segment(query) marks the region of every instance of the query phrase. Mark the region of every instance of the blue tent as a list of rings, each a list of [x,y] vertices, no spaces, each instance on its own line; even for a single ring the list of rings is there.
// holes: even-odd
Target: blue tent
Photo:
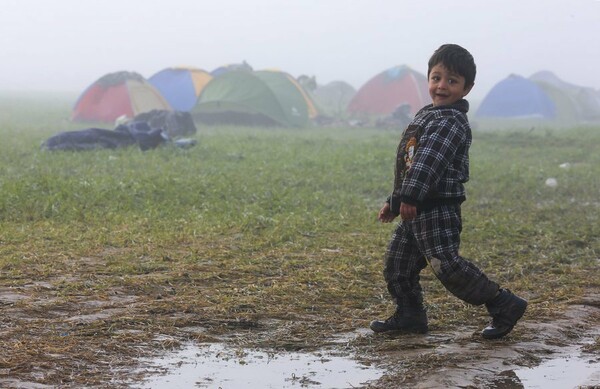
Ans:
[[[237,63],[225,65],[219,67],[215,69],[210,72],[211,76],[216,77],[222,75],[231,71],[244,71],[251,72],[254,70],[253,69],[245,60],[241,63]]]
[[[212,78],[210,74],[203,70],[194,68],[184,67],[175,67],[162,70],[150,77],[148,80],[161,94],[174,110],[181,111],[190,111],[194,107],[203,88]]]
[[[496,84],[485,97],[480,106],[476,112],[475,116],[479,118],[531,118],[554,119],[557,117],[557,108],[553,100],[544,88],[539,84],[526,78],[516,75],[510,75],[510,76]]]

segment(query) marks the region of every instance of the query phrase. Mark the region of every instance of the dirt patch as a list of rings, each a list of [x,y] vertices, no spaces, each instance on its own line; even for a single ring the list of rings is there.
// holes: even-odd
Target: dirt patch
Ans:
[[[509,336],[504,339],[493,341],[485,341],[479,337],[477,328],[467,328],[451,333],[428,335],[424,337],[416,337],[383,341],[387,346],[387,350],[377,350],[382,344],[375,347],[374,352],[378,357],[378,361],[388,367],[389,374],[371,387],[382,388],[397,385],[401,382],[401,387],[418,388],[458,387],[463,388],[519,388],[523,387],[515,371],[521,369],[538,365],[545,360],[563,357],[574,357],[583,353],[600,369],[599,337],[600,329],[597,325],[600,315],[600,311],[597,307],[600,297],[596,294],[578,304],[574,304],[551,320],[540,321],[526,316]],[[600,385],[600,381],[591,384]]]
[[[529,311],[508,338],[495,341],[485,341],[479,336],[480,327],[452,324],[445,328],[435,324],[428,335],[376,335],[365,329],[371,314],[336,325],[322,312],[284,317],[259,317],[244,319],[202,314],[203,307],[186,308],[181,302],[173,303],[170,285],[155,286],[141,293],[116,287],[106,288],[103,293],[86,293],[84,284],[80,294],[61,295],[55,285],[64,279],[52,282],[28,283],[21,287],[7,287],[0,289],[0,386],[9,388],[82,387],[126,387],[144,377],[144,370],[140,369],[132,376],[133,369],[139,367],[141,358],[176,349],[184,342],[220,342],[242,347],[262,348],[270,352],[298,350],[310,351],[327,349],[348,355],[364,364],[383,368],[387,372],[380,380],[367,384],[369,388],[506,387],[507,382],[520,385],[514,371],[520,368],[535,366],[550,358],[581,353],[589,356],[593,363],[600,363],[600,292],[591,288],[582,300],[573,301],[563,309],[534,316]]]

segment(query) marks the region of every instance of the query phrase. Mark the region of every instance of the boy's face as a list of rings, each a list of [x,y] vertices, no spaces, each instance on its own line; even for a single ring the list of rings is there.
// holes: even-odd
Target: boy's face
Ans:
[[[465,78],[455,73],[450,71],[441,63],[439,63],[431,68],[429,75],[428,82],[429,93],[434,106],[450,105],[465,97],[470,91],[473,86],[465,87]]]

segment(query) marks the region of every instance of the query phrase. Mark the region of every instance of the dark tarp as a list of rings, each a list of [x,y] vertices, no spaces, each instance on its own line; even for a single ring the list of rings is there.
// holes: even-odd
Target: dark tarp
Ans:
[[[153,110],[136,115],[133,119],[135,121],[147,122],[152,129],[163,129],[170,138],[193,135],[197,133],[197,129],[192,116],[189,112],[181,111]]]
[[[153,129],[145,122],[134,121],[129,123],[120,125],[113,130],[97,128],[90,128],[81,130],[61,132],[49,138],[42,144],[41,149],[50,151],[65,150],[80,151],[98,149],[113,149],[137,145],[143,151],[155,148],[167,141],[168,137],[164,135],[162,129]]]
[[[98,149],[112,149],[137,145],[143,151],[155,148],[169,142],[178,147],[185,148],[196,145],[195,139],[175,139],[183,135],[195,134],[197,130],[190,113],[177,111],[153,110],[138,115],[131,121],[117,126],[114,130],[98,128],[89,128],[81,130],[62,132],[51,137],[42,144],[41,148],[45,150],[69,150],[78,151]]]

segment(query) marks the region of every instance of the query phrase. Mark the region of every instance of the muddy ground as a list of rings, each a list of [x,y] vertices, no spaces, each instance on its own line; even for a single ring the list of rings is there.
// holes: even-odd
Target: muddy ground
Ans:
[[[600,303],[600,295],[595,294],[569,306],[564,312],[557,312],[552,320],[538,320],[534,317],[526,316],[509,336],[502,340],[486,341],[480,337],[478,328],[466,328],[452,332],[436,331],[424,337],[405,338],[400,341],[402,350],[390,350],[385,353],[387,358],[394,360],[401,372],[383,379],[372,387],[382,387],[433,388],[492,388],[515,389],[524,387],[515,373],[518,369],[537,366],[545,360],[583,355],[595,364],[598,372],[592,380],[584,384],[588,387],[600,388]]]
[[[538,315],[534,305],[511,334],[503,340],[485,341],[479,335],[480,327],[474,325],[442,327],[434,321],[428,335],[376,335],[365,329],[371,317],[357,317],[341,326],[328,322],[326,317],[259,317],[254,320],[229,320],[225,318],[205,318],[197,309],[181,309],[181,304],[169,303],[169,287],[140,294],[134,294],[124,290],[108,289],[100,295],[65,296],[63,287],[66,279],[51,282],[35,282],[0,289],[0,388],[126,388],[144,378],[144,370],[140,364],[140,358],[175,350],[185,342],[219,342],[234,346],[268,349],[274,352],[333,350],[352,357],[364,364],[384,368],[388,372],[379,380],[364,385],[370,388],[517,388],[523,387],[513,370],[538,365],[547,359],[582,353],[598,366],[598,372],[587,387],[600,387],[600,290],[588,289],[582,298],[571,301],[560,309]],[[301,387],[320,387],[310,381]],[[166,301],[164,305],[149,303],[153,301]]]

